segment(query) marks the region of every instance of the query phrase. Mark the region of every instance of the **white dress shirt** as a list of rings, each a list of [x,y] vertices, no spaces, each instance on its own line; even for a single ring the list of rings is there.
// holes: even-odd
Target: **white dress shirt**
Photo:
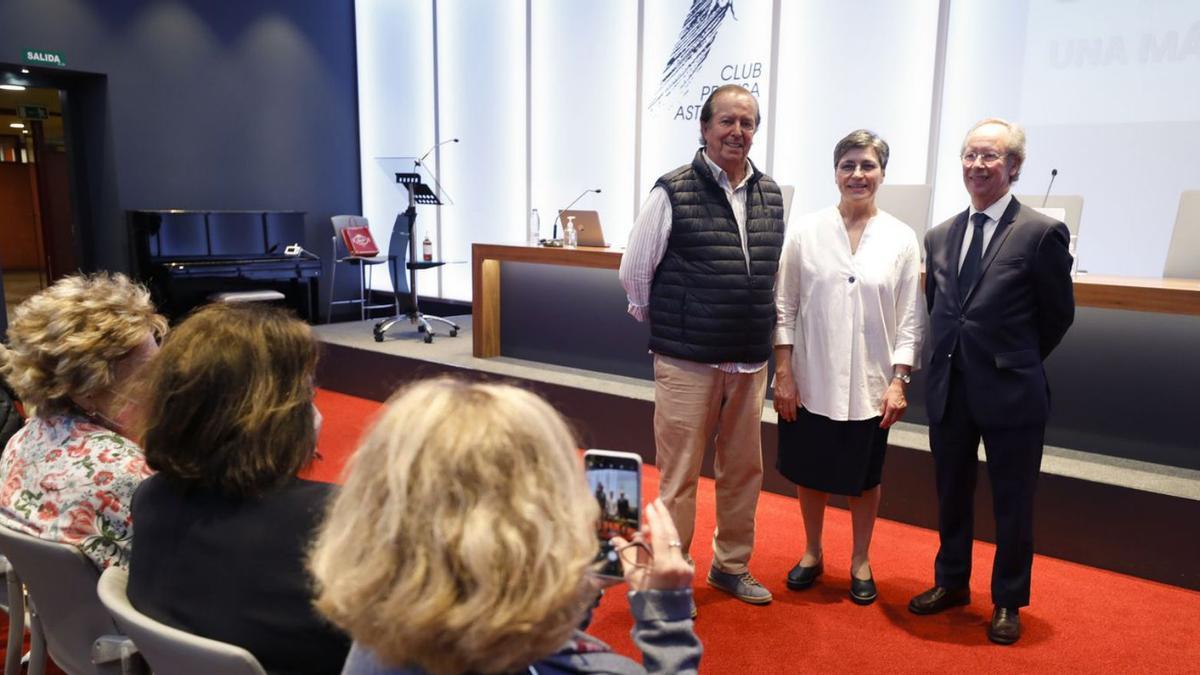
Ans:
[[[620,264],[619,277],[628,299],[628,313],[641,323],[647,319],[651,285],[657,268],[666,252],[672,225],[672,212],[669,197],[664,188],[656,186],[651,191],[639,214],[632,230]],[[731,185],[728,174],[709,158],[706,152],[701,152],[717,183],[725,193],[733,211],[738,228],[748,273],[750,264],[746,228],[747,209],[746,204],[747,190],[746,185],[754,169],[747,159],[744,178],[736,187]],[[767,365],[767,361],[756,363],[721,363],[712,365],[726,372],[756,372]]]
[[[869,419],[880,415],[880,405],[892,378],[894,365],[916,366],[924,327],[924,306],[919,288],[920,250],[914,230],[881,209],[865,226],[856,252],[851,253],[849,236],[836,205],[805,216],[787,228],[776,286],[777,324],[776,345],[794,345],[791,363],[800,404],[809,411],[839,421]]]
[[[982,229],[983,237],[982,241],[981,256],[985,254],[997,227],[1000,219],[1008,207],[1014,196],[1009,192],[982,211],[988,218]],[[978,212],[972,205],[968,211],[968,217],[966,229],[960,252],[959,267],[960,271],[965,260],[969,246],[973,238],[974,226],[972,218]]]

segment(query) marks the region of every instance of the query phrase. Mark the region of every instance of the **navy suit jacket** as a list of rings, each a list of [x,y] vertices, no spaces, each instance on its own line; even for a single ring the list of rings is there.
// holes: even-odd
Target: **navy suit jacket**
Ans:
[[[982,258],[980,275],[973,288],[959,288],[958,263],[968,221],[967,210],[926,232],[926,296],[930,317],[931,356],[927,366],[927,410],[931,423],[941,424],[946,407],[952,363],[958,361],[967,393],[967,406],[979,427],[996,428],[1044,424],[1049,413],[1049,391],[1042,362],[1060,342],[1074,318],[1073,283],[1070,274],[1072,259],[1068,250],[1069,232],[1065,225],[1022,205],[1014,197],[1005,211]]]

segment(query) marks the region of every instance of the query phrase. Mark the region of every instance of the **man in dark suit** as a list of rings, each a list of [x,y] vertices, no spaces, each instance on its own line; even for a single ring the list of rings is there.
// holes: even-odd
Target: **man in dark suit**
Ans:
[[[1018,125],[999,119],[985,119],[970,130],[962,147],[963,180],[972,200],[970,208],[926,233],[926,290],[933,352],[926,369],[930,442],[935,464],[939,507],[940,548],[935,563],[935,586],[913,598],[908,609],[917,614],[930,614],[968,603],[973,541],[973,505],[979,441],[983,440],[992,490],[997,542],[991,589],[994,611],[987,635],[994,643],[1011,644],[1020,638],[1019,608],[1029,604],[1032,551],[1033,492],[1039,474],[1050,395],[1042,362],[1063,338],[1074,317],[1074,303],[1067,226],[1020,204],[1010,193],[1010,184],[1018,179],[1025,156],[1025,134]]]

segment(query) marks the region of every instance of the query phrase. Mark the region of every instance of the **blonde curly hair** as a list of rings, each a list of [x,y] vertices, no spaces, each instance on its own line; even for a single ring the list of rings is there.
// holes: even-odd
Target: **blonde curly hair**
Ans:
[[[559,649],[580,622],[592,596],[585,575],[598,549],[594,528],[599,509],[586,484],[574,438],[560,415],[538,396],[510,385],[473,383],[444,378],[417,383],[394,394],[348,464],[343,488],[330,508],[311,555],[310,566],[318,585],[317,608],[386,664],[421,668],[435,675],[466,672],[501,673],[522,668]]]
[[[19,304],[8,332],[9,345],[0,345],[0,373],[24,403],[42,417],[72,408],[72,397],[88,396],[113,383],[113,365],[143,342],[149,333],[160,338],[167,330],[167,321],[157,313],[147,290],[121,273],[98,273],[65,277]]]

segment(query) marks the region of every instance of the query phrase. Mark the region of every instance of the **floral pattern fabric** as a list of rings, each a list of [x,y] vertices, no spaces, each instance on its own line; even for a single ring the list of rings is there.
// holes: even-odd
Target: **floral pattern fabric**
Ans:
[[[132,441],[81,416],[66,414],[45,418],[33,417],[10,439],[0,461],[0,525],[43,539],[77,545],[101,570],[112,565],[128,566],[132,536],[131,504],[133,493],[142,480],[151,474],[140,447]]]

